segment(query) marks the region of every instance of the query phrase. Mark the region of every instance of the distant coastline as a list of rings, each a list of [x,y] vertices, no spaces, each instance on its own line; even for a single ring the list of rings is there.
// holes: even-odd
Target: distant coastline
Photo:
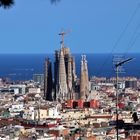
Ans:
[[[37,54],[0,54],[0,77],[9,77],[13,80],[28,80],[32,79],[32,75],[35,73],[43,73],[44,59],[47,57],[49,57],[53,63],[54,61],[54,55],[53,53],[45,54],[39,54],[35,53]],[[115,72],[113,67],[113,59],[114,55],[119,55],[117,54],[124,55],[121,53],[112,54],[106,53],[93,53],[95,54],[89,53],[85,53],[87,57],[89,74],[90,78],[91,76],[104,77],[111,77],[115,76]],[[140,59],[140,53],[128,53],[130,54],[126,54],[125,57],[131,57],[136,58],[131,63],[124,65],[125,73],[120,74],[120,76],[133,76],[139,78],[140,78],[140,63],[139,65]],[[79,53],[73,53],[74,58],[75,56],[76,64],[76,72],[78,76],[80,75],[80,71],[81,55],[83,54]]]

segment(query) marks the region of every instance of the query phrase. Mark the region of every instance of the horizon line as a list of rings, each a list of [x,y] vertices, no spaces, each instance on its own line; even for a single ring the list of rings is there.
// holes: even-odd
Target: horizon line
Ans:
[[[121,54],[125,55],[130,54],[140,54],[140,52],[133,52],[125,54],[126,53],[119,52],[115,53],[103,52],[98,52],[92,53],[88,52],[84,53],[83,52],[79,53],[81,52],[77,53],[72,53],[71,51],[71,54]],[[30,54],[28,55],[33,54],[53,54],[56,52],[52,53],[0,53],[0,55],[19,55],[17,54],[21,55],[19,54],[23,55],[27,55]]]

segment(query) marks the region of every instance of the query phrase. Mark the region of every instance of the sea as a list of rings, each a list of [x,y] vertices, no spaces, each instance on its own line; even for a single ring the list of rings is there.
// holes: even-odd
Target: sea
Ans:
[[[14,81],[32,80],[33,76],[33,74],[42,74],[44,71],[44,61],[46,57],[49,57],[53,65],[55,59],[54,54],[0,54],[0,77],[7,77]],[[124,64],[120,71],[119,76],[123,77],[127,76],[131,76],[135,77],[140,78],[140,54],[136,53],[124,55],[122,54],[111,54],[104,53],[100,54],[86,54],[87,61],[88,63],[88,67],[89,77],[95,76],[100,77],[108,77],[106,78],[114,77],[116,73],[115,70],[115,66],[114,66],[116,62],[116,57],[119,57],[125,59],[129,58],[133,58],[133,60],[128,63]],[[83,54],[71,54],[74,56],[76,65],[76,73],[78,77],[80,77],[81,59],[81,55]]]

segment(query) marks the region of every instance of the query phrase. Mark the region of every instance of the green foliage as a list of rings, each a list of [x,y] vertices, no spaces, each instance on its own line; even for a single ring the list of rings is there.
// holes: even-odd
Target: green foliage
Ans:
[[[14,0],[0,0],[0,7],[7,8],[11,7],[14,3]]]
[[[127,106],[122,110],[131,111],[132,111],[132,107],[131,106]]]
[[[13,6],[15,1],[13,0],[0,0],[0,7],[2,7],[6,9],[7,8],[13,7],[12,6],[12,4]],[[61,0],[51,0],[49,1],[53,4],[55,4]]]

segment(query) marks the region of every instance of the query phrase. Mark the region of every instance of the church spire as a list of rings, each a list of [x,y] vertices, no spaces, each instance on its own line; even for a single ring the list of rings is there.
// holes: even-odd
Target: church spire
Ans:
[[[80,98],[85,99],[87,99],[87,97],[89,94],[89,84],[88,75],[88,71],[87,64],[86,55],[82,55],[81,66],[81,73],[80,88]]]

